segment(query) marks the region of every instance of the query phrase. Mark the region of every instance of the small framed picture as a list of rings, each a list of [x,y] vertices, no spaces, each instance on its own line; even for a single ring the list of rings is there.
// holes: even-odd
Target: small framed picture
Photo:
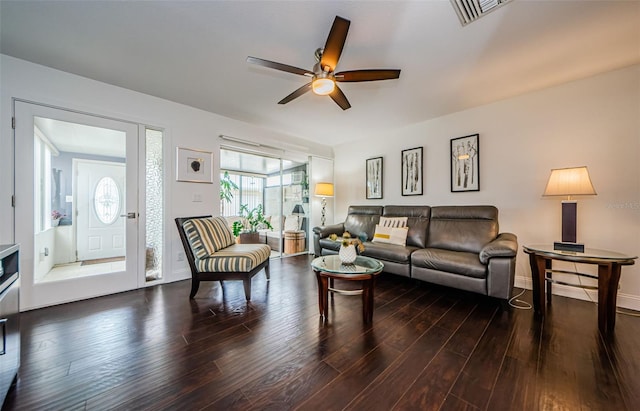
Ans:
[[[213,161],[212,153],[204,151],[177,147],[177,158],[176,162],[177,166],[176,175],[176,181],[204,183],[213,183],[212,179]]]
[[[377,157],[377,158],[366,159],[366,199],[383,199],[383,157]]]
[[[402,181],[401,192],[402,196],[423,195],[423,147],[419,147],[402,151],[402,168],[401,175]]]
[[[479,191],[480,187],[479,158],[479,134],[475,134],[467,136],[451,139],[450,149],[451,151],[451,192]]]

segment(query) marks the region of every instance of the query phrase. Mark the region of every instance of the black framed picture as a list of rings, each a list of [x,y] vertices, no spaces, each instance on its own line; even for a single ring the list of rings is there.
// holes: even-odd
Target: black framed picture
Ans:
[[[451,177],[451,192],[480,191],[479,152],[479,134],[475,134],[467,136],[451,139],[450,145]]]
[[[366,160],[366,199],[383,199],[383,157],[377,157]]]
[[[423,147],[419,147],[417,148],[403,150],[401,155],[402,159],[402,169],[401,174],[402,182],[401,190],[402,196],[423,195]]]

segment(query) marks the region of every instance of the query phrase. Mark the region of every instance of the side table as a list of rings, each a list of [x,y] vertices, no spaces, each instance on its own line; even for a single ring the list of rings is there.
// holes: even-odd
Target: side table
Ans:
[[[603,336],[612,333],[615,326],[617,294],[622,265],[633,265],[638,256],[631,256],[611,251],[587,248],[582,252],[574,252],[554,250],[552,243],[542,245],[528,245],[523,247],[525,253],[529,254],[533,287],[533,300],[535,313],[544,317],[546,303],[551,303],[553,273],[565,273],[597,278],[598,282],[598,327]],[[558,270],[553,270],[552,265],[553,260],[566,261],[583,264],[594,264],[598,266],[598,273],[597,277],[588,274]],[[571,286],[580,287],[580,285],[562,283]]]
[[[305,231],[284,231],[284,254],[291,254],[300,253],[305,251],[305,245],[306,235]]]

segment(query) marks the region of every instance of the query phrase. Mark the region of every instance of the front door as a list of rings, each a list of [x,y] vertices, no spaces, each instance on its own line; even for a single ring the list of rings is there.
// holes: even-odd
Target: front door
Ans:
[[[77,222],[76,229],[77,257],[78,261],[94,261],[125,256],[125,231],[126,215],[123,209],[124,203],[123,193],[125,178],[126,167],[124,163],[89,160],[74,160],[73,165],[75,180],[75,198],[74,205]]]
[[[138,268],[138,126],[134,124],[15,100],[15,203],[15,239],[21,246],[21,311],[133,289],[144,283],[144,272]]]

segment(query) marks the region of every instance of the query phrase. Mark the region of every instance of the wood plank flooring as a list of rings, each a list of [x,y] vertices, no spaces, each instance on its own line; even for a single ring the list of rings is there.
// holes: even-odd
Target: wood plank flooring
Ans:
[[[22,364],[18,380],[2,408],[9,410],[285,410],[575,410],[640,410],[640,318],[618,315],[614,339],[603,341],[598,332],[596,304],[555,296],[545,321],[535,318],[531,310],[504,309],[493,299],[382,273],[376,285],[374,317],[372,325],[363,325],[360,296],[337,295],[330,302],[328,323],[319,321],[316,282],[307,255],[271,261],[271,282],[262,273],[254,278],[251,303],[245,303],[241,282],[203,283],[195,300],[189,300],[190,281],[186,281],[23,313],[21,317],[22,337]],[[532,301],[529,292],[521,298]]]

